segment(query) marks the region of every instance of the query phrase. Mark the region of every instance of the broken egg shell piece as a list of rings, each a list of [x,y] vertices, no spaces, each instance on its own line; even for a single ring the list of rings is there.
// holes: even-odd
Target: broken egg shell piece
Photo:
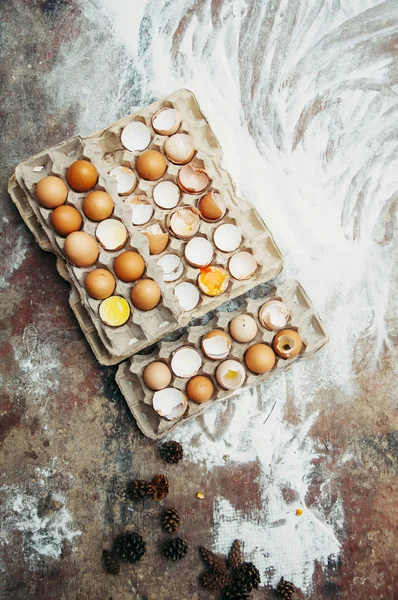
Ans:
[[[225,216],[226,212],[226,203],[222,196],[218,192],[210,191],[198,201],[198,208],[200,212],[202,219],[207,222],[217,222]]]
[[[101,246],[106,250],[111,251],[115,251],[121,249],[126,244],[128,237],[127,229],[122,222],[115,219],[106,219],[97,226],[96,233],[96,237]]]
[[[228,355],[231,349],[232,343],[231,339],[228,334],[221,330],[215,329],[206,333],[202,339],[201,345],[203,353],[211,360],[220,360],[225,359]]]
[[[246,251],[241,251],[232,256],[229,262],[228,266],[230,273],[234,279],[241,281],[249,279],[254,274],[256,270],[258,265],[256,260],[252,254]]]
[[[110,171],[109,175],[115,178],[117,182],[117,193],[122,196],[128,195],[133,192],[136,187],[137,183],[137,179],[135,174],[130,168],[123,166],[119,165]]]
[[[169,239],[169,234],[163,231],[159,224],[155,223],[140,232],[148,239],[149,246],[149,250],[151,255],[155,255],[159,254],[164,251],[168,243]]]
[[[200,269],[201,271],[198,280],[198,285],[201,291],[208,296],[215,297],[220,295],[226,291],[229,283],[229,276],[226,270],[220,267],[211,265]]]
[[[210,179],[206,172],[202,169],[197,169],[192,166],[188,164],[184,166],[179,170],[177,180],[179,185],[184,192],[191,194],[198,194],[204,192],[210,183]]]
[[[146,224],[152,217],[154,210],[152,206],[148,200],[145,195],[138,195],[131,198],[126,198],[124,202],[132,207],[132,224],[136,226]]]
[[[172,182],[168,181],[163,181],[156,185],[153,191],[153,200],[160,208],[165,209],[172,209],[176,207],[180,199],[180,191],[177,185]]]
[[[194,376],[198,372],[202,365],[202,360],[200,355],[196,349],[188,346],[182,347],[176,350],[173,355],[171,361],[171,368],[173,372],[177,377],[186,378]]]
[[[170,421],[183,416],[187,409],[188,403],[186,396],[178,389],[171,387],[155,392],[153,396],[152,403],[154,410],[161,416]]]
[[[200,219],[198,211],[195,207],[185,206],[175,210],[175,211],[168,215],[167,220],[167,227],[174,236],[181,239],[188,239],[196,235],[200,227]]]
[[[204,267],[210,264],[213,258],[214,254],[213,246],[210,241],[203,237],[194,237],[186,244],[184,252],[185,258],[189,264],[195,267]]]
[[[297,331],[290,329],[283,329],[276,334],[273,340],[273,348],[276,354],[278,354],[281,358],[286,359],[290,359],[295,357],[301,352],[303,345],[302,340],[300,336]]]
[[[193,310],[197,306],[199,302],[200,297],[199,292],[196,286],[189,282],[181,282],[174,288],[174,293],[178,300],[181,308],[186,312]]]
[[[152,118],[152,125],[154,130],[161,135],[173,135],[179,128],[181,124],[181,121],[177,111],[174,108],[164,107],[157,112]]]
[[[215,230],[213,239],[214,243],[219,250],[227,253],[235,251],[240,245],[242,240],[241,232],[237,226],[231,223],[227,223],[222,225],[221,225]]]
[[[283,329],[287,324],[291,316],[287,307],[281,300],[271,300],[262,305],[259,311],[259,321],[265,328],[271,331],[275,331],[279,329]]]
[[[189,162],[193,157],[195,153],[195,147],[194,142],[191,136],[185,133],[178,133],[173,135],[165,142],[164,147],[165,152],[169,160],[174,163],[179,165],[183,165]]]
[[[184,268],[183,263],[179,256],[172,254],[167,254],[158,259],[157,263],[163,270],[163,280],[166,282],[171,282],[175,281],[179,279],[183,273]]]
[[[229,359],[222,362],[218,367],[216,373],[216,378],[219,385],[225,389],[230,390],[235,390],[241,387],[244,382],[246,377],[246,373],[244,368],[242,364],[236,360],[232,359]]]
[[[151,136],[149,128],[143,123],[139,121],[133,121],[126,126],[123,130],[121,134],[121,141],[124,147],[128,150],[132,152],[145,150],[148,146],[151,140]]]

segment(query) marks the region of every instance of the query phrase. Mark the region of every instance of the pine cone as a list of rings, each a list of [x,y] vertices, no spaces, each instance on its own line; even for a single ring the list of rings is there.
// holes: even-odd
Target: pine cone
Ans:
[[[225,596],[224,595],[225,600],[249,600],[250,596],[250,592],[246,590],[240,590],[236,585],[232,585],[226,589]]]
[[[244,562],[239,568],[236,579],[236,585],[239,589],[243,590],[247,590],[249,593],[253,588],[257,588],[261,582],[260,574],[258,570],[253,563],[249,562]]]
[[[232,575],[226,571],[227,572],[220,572],[212,569],[204,572],[200,577],[200,582],[203,587],[210,590],[221,590],[232,583]]]
[[[181,519],[180,514],[175,509],[171,508],[165,510],[162,515],[162,525],[165,530],[169,533],[173,533],[179,528]]]
[[[146,543],[143,539],[142,536],[135,532],[127,532],[127,533],[118,535],[115,539],[113,549],[116,555],[123,561],[133,563],[140,561],[146,551]]]
[[[277,590],[279,597],[285,599],[290,600],[294,598],[295,594],[295,587],[291,582],[287,581],[282,577],[277,587]]]
[[[149,496],[153,495],[153,487],[151,483],[144,480],[133,480],[128,484],[126,493],[129,498],[135,500],[139,500]]]
[[[179,462],[183,457],[183,449],[182,445],[178,442],[174,441],[170,441],[163,443],[159,449],[161,456],[167,463],[171,464],[175,464]]]
[[[164,544],[163,549],[164,556],[169,560],[174,560],[172,561],[180,560],[185,557],[188,550],[188,545],[186,541],[182,539],[177,537],[166,541]]]
[[[227,571],[227,566],[226,561],[224,557],[216,554],[204,547],[199,547],[200,552],[203,560],[208,567],[220,573]]]
[[[242,550],[240,541],[237,538],[233,543],[229,554],[227,563],[229,568],[233,570],[239,568],[243,561],[242,554]]]
[[[166,497],[169,493],[169,484],[168,480],[166,476],[162,474],[157,474],[153,479],[151,483],[153,490],[153,496],[154,500],[159,501]]]
[[[120,565],[117,558],[114,553],[106,549],[104,549],[102,553],[102,558],[106,572],[113,575],[118,575],[120,572]]]

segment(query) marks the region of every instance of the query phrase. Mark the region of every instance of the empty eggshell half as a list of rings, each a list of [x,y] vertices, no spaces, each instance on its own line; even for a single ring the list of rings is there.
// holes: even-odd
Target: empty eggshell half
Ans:
[[[173,135],[165,142],[164,149],[167,156],[171,162],[182,165],[188,163],[193,157],[195,153],[195,146],[192,137],[185,133],[178,133]]]
[[[136,187],[137,183],[137,179],[135,174],[130,168],[123,166],[118,166],[110,171],[109,175],[116,178],[117,184],[117,193],[122,196],[127,195],[133,192]]]
[[[151,140],[151,136],[149,128],[143,123],[139,121],[133,121],[126,126],[123,130],[121,136],[121,141],[124,147],[131,152],[136,151],[141,151],[147,148]]]
[[[255,272],[257,268],[257,262],[253,255],[246,251],[241,251],[232,256],[229,262],[228,266],[230,273],[235,279],[240,280],[246,280],[250,278]]]
[[[178,299],[179,303],[181,307],[184,311],[189,311],[194,309],[197,305],[199,301],[200,297],[199,292],[196,286],[191,283],[187,282],[181,282],[174,288],[174,293]]]
[[[145,195],[138,195],[131,198],[127,198],[123,201],[132,207],[132,225],[142,225],[148,222],[152,217],[154,210],[152,206],[148,200]]]
[[[152,403],[154,410],[161,416],[169,420],[173,420],[182,416],[187,411],[188,402],[186,396],[178,389],[171,387],[155,392],[153,396]]]
[[[210,191],[198,201],[198,208],[200,212],[202,219],[208,222],[214,222],[218,221],[225,216],[226,212],[226,203],[222,196],[214,191]]]
[[[214,243],[218,249],[224,252],[232,252],[236,250],[239,246],[242,240],[241,233],[239,229],[236,225],[229,223],[218,226],[214,233]]]
[[[194,237],[186,244],[184,253],[186,259],[189,264],[195,267],[204,267],[210,264],[213,258],[214,253],[213,246],[210,241],[203,237]]]
[[[175,351],[172,357],[171,364],[171,368],[174,374],[178,377],[184,378],[191,377],[196,374],[201,367],[202,363],[201,356],[195,348],[190,347],[182,347]]]
[[[176,110],[172,108],[165,107],[161,109],[153,116],[152,121],[152,125],[155,131],[161,135],[171,135],[175,133],[180,127],[181,121],[178,114]]]
[[[290,318],[290,313],[286,305],[281,300],[271,300],[262,305],[259,311],[259,319],[261,324],[267,329],[273,331],[284,328],[287,324]]]
[[[175,211],[168,215],[167,221],[167,225],[172,234],[176,237],[182,239],[188,239],[196,235],[200,227],[200,218],[196,208],[188,206],[184,206],[175,210]]]
[[[157,263],[163,270],[163,280],[166,282],[171,282],[175,281],[180,278],[183,272],[183,263],[179,256],[172,254],[167,254],[158,259]]]
[[[225,292],[228,286],[229,278],[227,271],[220,267],[210,265],[202,268],[198,279],[198,285],[201,291],[205,294],[213,297],[218,296]]]
[[[168,181],[163,181],[156,185],[153,191],[153,198],[155,202],[160,208],[165,209],[171,209],[176,207],[179,201],[180,197],[180,191],[177,185],[172,182]]]
[[[127,243],[128,235],[126,228],[122,222],[115,219],[106,219],[97,226],[96,233],[96,238],[105,250],[114,251],[122,248]]]
[[[184,165],[179,171],[177,180],[179,185],[184,192],[191,194],[198,194],[203,192],[208,187],[210,183],[210,179],[206,172],[202,169],[196,169],[190,165]]]
[[[163,231],[159,224],[155,223],[156,224],[150,225],[145,231],[144,229],[141,233],[147,237],[149,244],[150,255],[160,254],[166,247],[168,243],[169,237],[168,233]]]
[[[213,360],[220,360],[225,359],[228,355],[231,349],[232,343],[231,339],[228,334],[223,331],[218,329],[214,329],[206,333],[202,339],[201,345],[203,353],[209,358]]]
[[[232,359],[229,359],[222,362],[218,367],[216,373],[216,378],[219,385],[228,390],[234,390],[240,388],[243,384],[245,380],[246,375],[245,370],[242,364],[236,360]]]

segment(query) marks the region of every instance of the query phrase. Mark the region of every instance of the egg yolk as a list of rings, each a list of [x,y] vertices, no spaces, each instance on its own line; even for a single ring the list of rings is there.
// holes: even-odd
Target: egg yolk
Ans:
[[[201,268],[201,273],[200,277],[202,285],[206,288],[209,294],[215,296],[221,294],[224,290],[224,285],[226,280],[228,276],[223,271],[209,267]]]
[[[237,378],[239,374],[238,373],[237,371],[230,370],[229,369],[225,375],[225,379],[230,380]]]
[[[130,309],[129,305],[125,299],[121,297],[115,296],[111,296],[103,301],[100,306],[100,316],[103,321],[107,324],[111,326],[117,327],[125,323],[128,319],[130,315]]]

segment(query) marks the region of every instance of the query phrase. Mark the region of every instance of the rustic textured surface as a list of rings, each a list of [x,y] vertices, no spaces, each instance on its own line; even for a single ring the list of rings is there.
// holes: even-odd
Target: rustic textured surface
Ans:
[[[389,181],[386,199],[369,228],[377,246],[357,246],[361,255],[372,251],[384,266],[396,256],[396,180],[386,172],[396,164],[397,86],[398,82],[396,2],[351,2],[346,14],[338,2],[281,2],[238,2],[231,17],[226,1],[149,2],[140,27],[122,27],[130,12],[110,18],[107,8],[113,3],[66,0],[17,0],[1,3],[0,89],[1,101],[1,371],[0,427],[1,469],[0,597],[5,599],[130,598],[167,600],[208,598],[209,594],[198,586],[197,578],[202,568],[196,545],[219,546],[222,518],[214,507],[218,498],[227,499],[240,519],[229,523],[231,540],[248,530],[238,523],[260,523],[273,543],[295,545],[293,558],[284,552],[273,565],[274,547],[267,547],[262,577],[265,583],[285,574],[288,580],[296,562],[306,584],[306,599],[397,599],[397,370],[396,269],[378,269],[376,301],[365,323],[358,323],[354,357],[339,385],[331,376],[327,386],[320,381],[325,362],[346,351],[338,346],[340,331],[315,363],[282,378],[281,388],[265,387],[245,400],[249,406],[255,403],[264,422],[276,398],[281,420],[276,426],[293,433],[285,450],[295,470],[302,469],[307,488],[303,499],[288,478],[280,489],[286,507],[307,506],[301,520],[313,518],[318,534],[328,527],[342,547],[326,561],[305,561],[306,539],[283,540],[283,515],[272,512],[273,495],[263,488],[261,454],[236,461],[229,458],[246,434],[234,422],[235,403],[218,412],[213,424],[201,421],[189,439],[190,451],[179,466],[162,462],[155,444],[141,437],[114,382],[114,369],[98,367],[68,307],[68,286],[57,275],[54,256],[40,251],[7,196],[6,184],[15,164],[40,149],[72,135],[84,124],[87,134],[170,89],[150,84],[154,73],[150,52],[158,24],[169,43],[166,50],[180,79],[170,82],[175,90],[194,75],[183,68],[192,45],[198,70],[206,51],[220,58],[220,31],[235,40],[230,19],[242,18],[239,56],[244,120],[258,148],[270,163],[289,146],[274,94],[293,89],[301,75],[316,91],[297,116],[291,146],[299,152],[277,166],[288,175],[313,148],[304,134],[318,114],[318,129],[329,129],[329,144],[319,160],[319,176],[336,155],[345,163],[348,182],[340,220],[349,240],[348,249],[365,238],[366,217],[373,218],[372,181]],[[148,543],[148,551],[141,564],[124,567],[119,577],[104,574],[100,555],[115,534],[128,528],[137,530]],[[159,552],[165,535],[158,524],[162,509],[170,504],[182,513],[181,533],[191,549],[181,564],[167,564]],[[150,500],[132,508],[122,497],[125,483],[132,478],[150,478],[162,471],[170,478],[171,495],[159,505]],[[296,236],[284,236],[275,218],[274,235],[288,259],[288,275],[301,278],[300,263],[315,272],[329,236],[320,236],[319,253],[307,257]],[[195,461],[196,444],[222,445],[231,430],[233,441],[224,456],[224,464]],[[294,39],[302,61],[297,71],[281,82],[278,77],[289,55],[286,40]],[[289,448],[301,455],[309,415],[314,415],[307,437],[312,449],[308,463],[294,463]],[[285,463],[271,454],[269,488]],[[349,168],[364,147],[371,153],[356,171]],[[324,92],[322,81],[340,77],[339,85]],[[354,97],[358,88],[372,95],[371,104]],[[336,308],[329,307],[324,317],[329,331]],[[219,74],[213,62],[209,80],[217,87]],[[303,405],[300,378],[306,383],[309,400]],[[353,293],[339,296],[348,312]],[[272,416],[264,425],[264,438],[271,437]],[[254,598],[272,598],[268,589],[254,592]],[[343,191],[331,177],[338,205]],[[369,301],[362,287],[358,311]],[[197,37],[212,22],[212,34]],[[182,39],[192,34],[193,43],[183,46]],[[379,167],[367,181],[374,159]],[[124,45],[119,42],[117,27],[125,34]],[[202,501],[195,499],[198,489],[206,496]],[[214,96],[231,91],[221,86]],[[303,237],[310,239],[315,233],[307,229]],[[376,277],[374,264],[366,276]],[[352,120],[350,137],[343,137]],[[379,337],[380,318],[382,312],[383,332]],[[290,104],[301,106],[293,94]],[[361,138],[353,143],[357,127]],[[354,392],[347,390],[354,379]]]

